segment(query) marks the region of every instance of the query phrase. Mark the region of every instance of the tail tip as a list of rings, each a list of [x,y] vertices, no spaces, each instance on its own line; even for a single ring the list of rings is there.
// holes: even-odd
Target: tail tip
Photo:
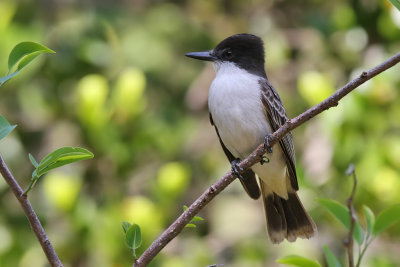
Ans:
[[[305,239],[309,239],[316,236],[318,233],[317,229],[313,221],[311,221],[309,225],[303,226],[300,227],[294,230],[288,232],[287,236],[287,240],[290,242],[295,242],[297,238]]]
[[[287,232],[283,230],[277,231],[270,231],[269,234],[270,239],[273,244],[278,244],[285,240],[286,238],[290,243],[295,242],[298,238],[305,239],[309,239],[316,236],[318,232],[314,223],[315,222],[311,222],[310,225],[300,227],[296,229]]]

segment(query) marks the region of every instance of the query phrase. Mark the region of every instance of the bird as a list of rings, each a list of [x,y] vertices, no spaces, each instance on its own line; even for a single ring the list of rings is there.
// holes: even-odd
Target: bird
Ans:
[[[287,134],[277,143],[271,147],[268,142],[270,135],[288,120],[283,104],[279,95],[268,79],[265,70],[265,57],[264,44],[261,38],[252,34],[244,33],[231,36],[223,40],[213,49],[208,51],[187,53],[185,56],[195,59],[212,62],[216,75],[209,88],[208,105],[211,124],[215,127],[216,132],[223,150],[231,164],[233,173],[238,177],[248,195],[254,199],[262,198],[264,206],[268,234],[272,244],[278,244],[286,239],[290,242],[294,242],[298,238],[308,239],[314,236],[317,231],[316,225],[302,204],[297,194],[299,188],[297,178],[294,146],[291,131]],[[257,163],[247,170],[241,170],[238,163],[248,155],[264,141],[268,152]],[[256,173],[258,177],[258,184],[256,177]]]

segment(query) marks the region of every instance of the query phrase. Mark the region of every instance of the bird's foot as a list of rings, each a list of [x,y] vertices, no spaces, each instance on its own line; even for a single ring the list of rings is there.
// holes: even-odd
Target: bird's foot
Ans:
[[[260,164],[262,165],[266,163],[269,163],[270,159],[264,155],[260,156],[261,160],[260,158]]]
[[[272,154],[273,150],[272,151],[272,146],[270,144],[271,136],[272,138],[271,134],[267,134],[264,138],[264,148],[267,152],[268,154]]]
[[[235,176],[241,180],[244,181],[244,177],[239,173],[243,172],[243,169],[239,166],[240,160],[241,159],[237,158],[235,159],[231,162],[231,166],[232,172],[234,175]]]

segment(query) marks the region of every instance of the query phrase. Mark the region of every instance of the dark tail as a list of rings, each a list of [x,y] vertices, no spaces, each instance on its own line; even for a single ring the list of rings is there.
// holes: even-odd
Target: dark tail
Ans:
[[[294,242],[297,238],[297,237],[310,239],[317,231],[315,224],[304,208],[298,197],[296,192],[288,193],[288,199],[286,200],[273,193],[265,193],[262,187],[263,198],[267,222],[268,233],[272,243],[276,244],[282,242],[285,238],[290,242]]]

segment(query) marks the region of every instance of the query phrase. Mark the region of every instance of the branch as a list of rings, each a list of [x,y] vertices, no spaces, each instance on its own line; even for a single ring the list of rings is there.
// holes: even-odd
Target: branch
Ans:
[[[136,267],[146,266],[168,243],[180,233],[187,223],[217,195],[236,179],[234,175],[230,170],[214,184],[210,187],[183,213],[150,245],[140,258],[136,259],[133,266]],[[275,144],[289,132],[329,108],[337,106],[339,101],[350,92],[368,80],[397,64],[400,60],[400,52],[389,59],[368,71],[362,72],[362,74],[345,85],[334,93],[328,98],[294,118],[289,120],[270,136],[269,140],[271,148]],[[262,143],[246,158],[242,161],[239,165],[244,171],[260,161],[260,157],[267,152]]]
[[[22,189],[9,170],[0,154],[0,172],[3,177],[10,187],[15,196],[20,203],[30,224],[31,228],[34,232],[37,238],[40,243],[45,254],[48,260],[52,267],[61,267],[63,266],[54,249],[43,228],[39,220],[28,199],[26,194],[24,194]]]

